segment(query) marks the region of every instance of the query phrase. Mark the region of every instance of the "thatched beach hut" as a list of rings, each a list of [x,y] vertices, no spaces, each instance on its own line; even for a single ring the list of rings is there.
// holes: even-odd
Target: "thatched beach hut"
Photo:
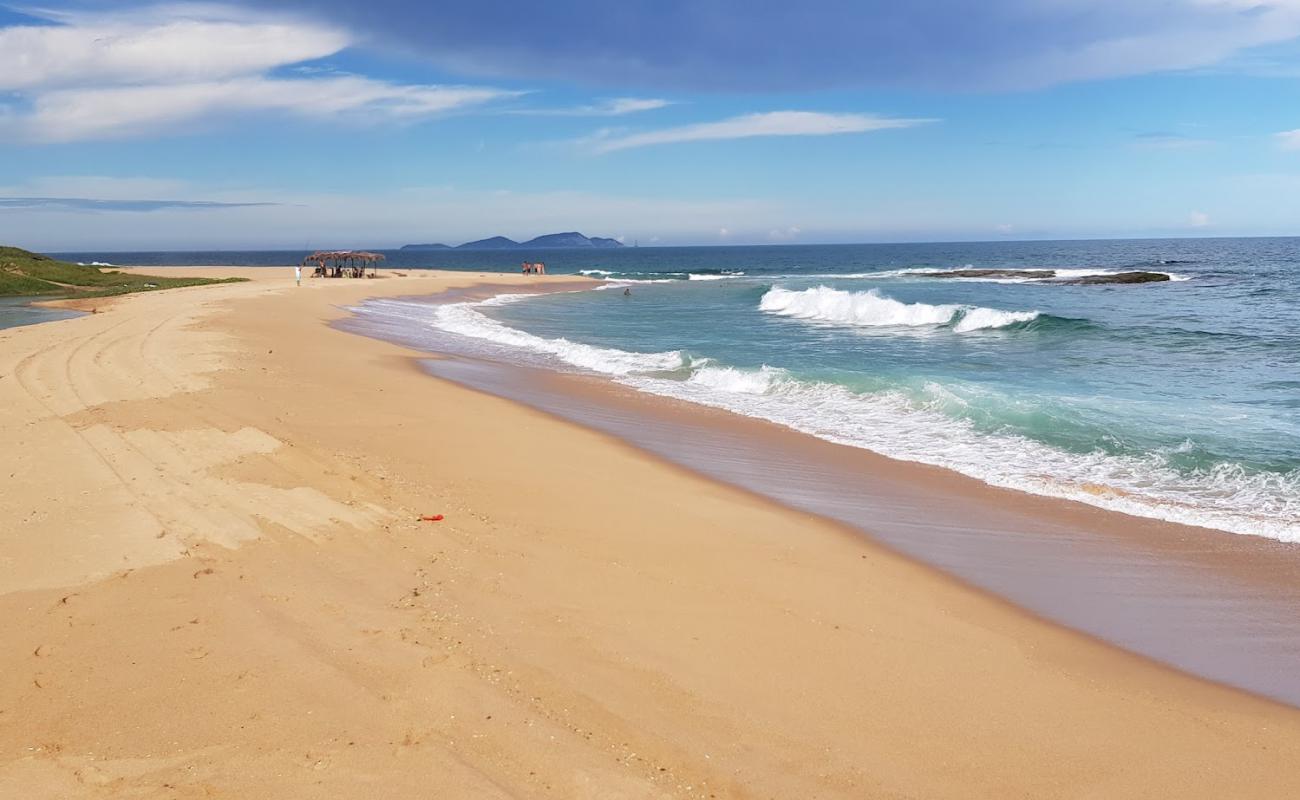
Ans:
[[[369,277],[377,277],[377,263],[386,259],[384,255],[372,252],[348,250],[344,251],[318,251],[306,257],[303,261],[303,267],[313,267],[313,277],[367,277],[367,269],[371,271]]]

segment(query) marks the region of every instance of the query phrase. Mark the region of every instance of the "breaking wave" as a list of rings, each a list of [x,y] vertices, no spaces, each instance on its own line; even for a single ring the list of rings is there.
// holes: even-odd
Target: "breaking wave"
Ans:
[[[957,304],[932,305],[923,303],[905,303],[886,296],[874,289],[863,292],[852,292],[821,286],[800,291],[774,287],[764,294],[758,307],[764,312],[812,321],[861,327],[933,327],[951,325],[953,331],[959,333],[1000,328],[1037,319],[1041,313],[1037,311],[1009,311]]]
[[[577,273],[585,276],[599,278],[614,284],[635,283],[668,283],[684,281],[717,281],[746,277],[746,272],[739,270],[717,269],[703,269],[692,272],[663,272],[659,271],[645,272],[625,271],[621,272],[602,269],[582,269]]]
[[[442,330],[511,347],[524,349],[553,356],[570,365],[611,376],[621,376],[636,372],[655,372],[676,370],[690,364],[689,356],[680,351],[639,353],[589,345],[562,338],[544,338],[501,324],[479,311],[480,307],[516,302],[531,295],[501,295],[481,303],[460,303],[436,306],[434,324]]]

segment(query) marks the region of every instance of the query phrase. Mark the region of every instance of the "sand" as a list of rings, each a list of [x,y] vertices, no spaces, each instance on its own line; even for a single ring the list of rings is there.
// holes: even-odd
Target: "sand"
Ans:
[[[466,272],[365,281],[307,281],[297,289],[285,270],[207,270],[256,280],[97,301],[98,314],[0,332],[0,798],[926,797],[1284,797],[1300,795],[1300,712],[1191,678],[1031,617],[829,523],[687,473],[601,434],[423,375],[405,349],[328,328],[347,304],[368,296],[424,294],[486,280]],[[550,283],[560,279],[490,276],[497,284]]]

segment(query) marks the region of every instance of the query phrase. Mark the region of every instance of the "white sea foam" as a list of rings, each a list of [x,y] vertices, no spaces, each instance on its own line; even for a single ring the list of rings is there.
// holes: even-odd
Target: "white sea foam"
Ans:
[[[800,381],[768,366],[754,372],[712,366],[683,381],[641,376],[628,376],[619,380],[649,393],[664,395],[775,422],[825,440],[870,450],[893,458],[949,468],[992,485],[1072,500],[1139,516],[1294,542],[1300,541],[1300,473],[1249,473],[1237,465],[1222,465],[1208,473],[1179,473],[1158,453],[1143,457],[1068,453],[1020,435],[979,433],[968,420],[956,419],[940,411],[955,398],[945,386],[929,385],[922,402],[896,391],[862,395],[835,384]],[[712,377],[697,379],[701,372],[712,372]]]
[[[687,277],[691,281],[713,281],[733,279],[746,276],[743,271],[736,271],[734,272],[729,271],[718,274],[712,273],[701,274],[689,273]]]
[[[658,272],[622,272],[599,269],[582,269],[578,273],[586,276],[603,278],[608,281],[621,284],[626,283],[670,283],[681,282],[683,278],[689,281],[713,281],[733,279],[746,276],[743,271],[736,271],[726,270],[716,273]]]
[[[596,287],[595,290],[606,290],[619,288],[623,288],[634,285],[682,283],[681,279],[642,279],[620,278],[608,278],[606,283]]]
[[[829,441],[867,449],[890,457],[948,468],[996,486],[1078,501],[1128,514],[1300,543],[1300,470],[1285,474],[1251,471],[1226,463],[1206,472],[1186,473],[1172,467],[1163,452],[1137,456],[1068,453],[1019,434],[979,432],[969,420],[954,416],[968,401],[950,387],[932,382],[911,395],[900,390],[861,393],[837,384],[797,379],[786,370],[768,366],[750,370],[721,365],[709,359],[693,359],[681,352],[637,353],[533,335],[496,322],[477,309],[521,300],[525,296],[502,296],[480,303],[460,303],[435,308],[434,327],[474,339],[506,356],[524,352],[604,375],[644,392],[681,399],[777,423]],[[886,315],[910,319],[939,317],[933,311],[898,310],[885,304]],[[383,310],[406,319],[418,304],[396,304]],[[977,310],[1013,316],[1031,313]],[[684,380],[666,373],[689,370]]]
[[[730,367],[704,366],[696,368],[688,379],[688,383],[722,392],[759,395],[768,393],[778,381],[788,379],[788,373],[784,370],[774,368],[764,365],[758,370],[747,370]]]
[[[766,292],[760,301],[759,308],[764,312],[806,320],[862,327],[898,327],[939,326],[954,323],[953,330],[959,333],[996,328],[1037,318],[1038,311],[1008,311],[956,304],[905,303],[886,296],[875,289],[863,292],[851,292],[821,286],[800,291],[775,287]]]
[[[967,308],[953,327],[954,332],[962,333],[976,330],[1001,328],[1013,324],[1031,321],[1039,317],[1040,313],[1036,311],[1005,311],[981,307]]]
[[[774,287],[761,297],[759,308],[765,312],[802,319],[862,326],[934,326],[948,323],[962,307],[956,304],[932,305],[921,303],[907,304],[882,295],[875,289],[864,292],[849,292],[821,286],[800,291]]]
[[[455,303],[436,307],[434,324],[442,330],[478,339],[485,339],[499,344],[551,355],[570,365],[612,376],[620,376],[638,372],[655,372],[679,369],[688,364],[689,358],[680,351],[638,353],[583,344],[562,338],[548,339],[503,325],[480,312],[475,306],[501,305],[519,300],[530,295],[500,295],[482,303]]]

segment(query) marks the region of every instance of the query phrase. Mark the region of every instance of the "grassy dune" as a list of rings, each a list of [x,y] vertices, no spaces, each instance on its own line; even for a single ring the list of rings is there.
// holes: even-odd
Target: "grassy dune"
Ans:
[[[97,297],[186,286],[242,281],[241,278],[217,279],[193,278],[175,278],[126,274],[116,271],[65,262],[17,248],[0,246],[0,296],[32,296]]]

